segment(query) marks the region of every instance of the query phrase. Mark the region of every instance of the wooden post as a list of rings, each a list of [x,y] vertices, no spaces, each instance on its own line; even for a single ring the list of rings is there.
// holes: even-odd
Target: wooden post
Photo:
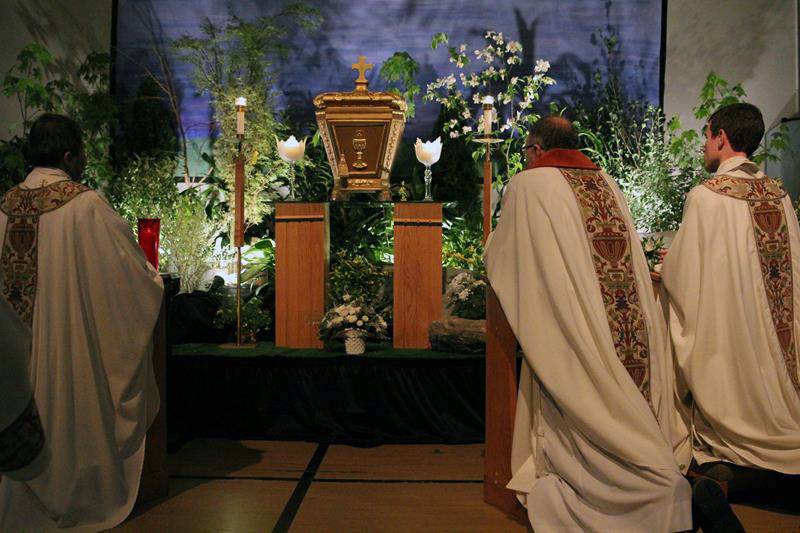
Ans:
[[[169,491],[169,483],[167,465],[167,438],[166,415],[167,410],[166,377],[166,362],[169,350],[167,334],[167,315],[168,303],[174,293],[178,292],[177,281],[166,274],[161,275],[164,285],[164,296],[159,317],[156,324],[153,337],[153,363],[155,376],[160,398],[160,405],[158,413],[146,435],[145,452],[137,503],[142,503],[166,496]]]
[[[490,286],[487,292],[486,378],[485,431],[484,474],[484,501],[523,522],[527,523],[527,516],[525,510],[518,501],[514,492],[505,488],[512,476],[511,469],[511,454],[517,395],[517,375],[516,368],[517,340],[506,318],[499,301]]]
[[[244,243],[244,190],[245,186],[244,165],[244,161],[242,151],[242,136],[239,136],[238,149],[238,156],[235,165],[234,218],[234,245],[237,251],[236,257],[237,267],[236,300],[237,315],[236,324],[236,346],[242,346],[241,317],[241,280],[242,262],[241,249]]]
[[[323,343],[319,339],[318,328],[326,309],[326,285],[329,263],[329,220],[327,203],[277,203],[276,208],[276,317],[276,346],[295,348],[323,348]]]
[[[484,454],[484,501],[510,515],[517,520],[527,524],[528,520],[526,512],[517,499],[514,492],[505,488],[511,478],[511,454],[518,385],[516,367],[517,341],[499,302],[490,286],[487,291],[486,326],[487,330],[486,347],[485,449]],[[491,196],[492,180],[491,143],[487,137],[483,181],[483,240],[485,244],[491,232]]]
[[[429,327],[432,322],[441,318],[442,312],[442,204],[430,202],[414,203],[402,202],[395,204],[394,214],[395,258],[393,288],[393,344],[395,348],[430,348],[429,335]]]
[[[484,162],[483,175],[483,242],[485,243],[491,231],[491,201],[492,179],[491,144],[486,142],[486,154]]]

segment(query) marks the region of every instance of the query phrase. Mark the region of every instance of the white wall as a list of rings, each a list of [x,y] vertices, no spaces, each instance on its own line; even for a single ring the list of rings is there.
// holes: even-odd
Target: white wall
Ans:
[[[667,117],[679,115],[684,126],[694,128],[702,126],[694,119],[692,109],[696,104],[699,91],[708,72],[712,70],[731,83],[742,83],[750,101],[761,109],[768,129],[775,127],[781,118],[794,115],[800,111],[798,52],[798,24],[800,0],[663,0],[668,2],[664,106]],[[785,154],[779,163],[768,163],[764,169],[772,176],[781,177],[794,198],[800,196],[800,128],[796,122],[790,126],[793,148]]]
[[[692,117],[692,109],[696,104],[698,94],[708,72],[712,70],[725,79],[733,83],[741,82],[748,95],[748,99],[762,110],[768,128],[781,117],[798,112],[798,0],[666,0],[668,4],[664,103],[667,116],[680,115],[686,126],[700,126]]]
[[[34,41],[46,46],[59,62],[51,68],[51,73],[65,73],[73,77],[77,72],[77,67],[90,51],[109,52],[111,43],[112,0],[0,0],[0,42],[0,75],[4,75],[13,64],[20,49],[27,44]],[[14,133],[8,131],[8,126],[21,120],[17,100],[4,97],[0,93],[0,139],[10,138]]]

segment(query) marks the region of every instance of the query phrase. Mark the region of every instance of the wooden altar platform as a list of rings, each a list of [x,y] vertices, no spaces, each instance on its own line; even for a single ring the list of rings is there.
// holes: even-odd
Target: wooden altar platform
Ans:
[[[228,349],[212,344],[183,344],[174,346],[169,363],[169,425],[171,441],[179,442],[198,437],[209,437],[299,440],[366,445],[389,443],[482,443],[484,435],[485,359],[483,354],[464,354],[415,349],[395,349],[387,345],[368,344],[366,354],[346,357],[342,345],[331,345],[324,349],[287,349],[268,343],[260,343],[253,349]]]

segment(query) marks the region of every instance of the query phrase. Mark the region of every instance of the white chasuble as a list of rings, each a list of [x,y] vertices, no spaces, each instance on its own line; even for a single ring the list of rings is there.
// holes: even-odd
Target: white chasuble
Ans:
[[[665,532],[691,529],[691,493],[673,456],[669,431],[674,416],[672,370],[663,315],[654,298],[648,268],[630,213],[616,184],[578,151],[554,149],[544,153],[533,168],[513,176],[503,200],[502,216],[487,245],[485,257],[489,279],[525,355],[520,379],[512,453],[512,479],[507,488],[517,491],[535,531],[624,531]]]
[[[679,448],[683,462],[694,458],[699,464],[718,461],[800,475],[800,381],[797,344],[800,333],[800,241],[797,219],[790,198],[776,181],[764,176],[753,163],[740,156],[723,161],[714,177],[693,189],[687,197],[683,221],[665,259],[662,274],[669,297],[670,327],[675,353],[681,427],[683,435]]]
[[[22,321],[31,327],[29,376],[51,460],[45,471],[30,481],[15,481],[4,477],[0,486],[0,531],[35,532],[69,528],[92,532],[114,527],[127,517],[136,499],[143,460],[145,434],[158,409],[159,400],[152,367],[152,336],[162,300],[163,285],[156,271],[148,265],[126,222],[95,192],[72,181],[61,170],[36,168],[21,185],[10,190],[0,202],[1,292]]]

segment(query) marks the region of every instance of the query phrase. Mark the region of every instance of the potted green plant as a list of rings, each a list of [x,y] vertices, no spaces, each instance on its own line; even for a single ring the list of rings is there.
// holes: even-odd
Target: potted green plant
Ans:
[[[267,329],[271,322],[271,317],[268,311],[263,308],[263,302],[261,298],[257,296],[253,296],[242,303],[241,310],[241,318],[242,340],[244,344],[255,344],[259,333]],[[228,295],[224,299],[214,319],[213,326],[221,329],[236,323],[237,316],[236,301],[235,297]]]

